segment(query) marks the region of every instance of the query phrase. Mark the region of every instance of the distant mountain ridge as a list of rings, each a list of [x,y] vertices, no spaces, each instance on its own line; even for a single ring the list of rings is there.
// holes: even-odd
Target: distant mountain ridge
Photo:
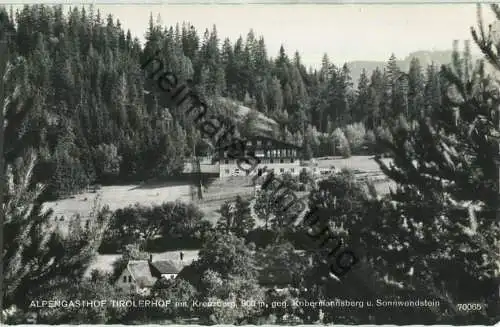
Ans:
[[[408,72],[411,60],[415,58],[419,59],[420,63],[424,69],[433,63],[439,66],[451,63],[453,50],[429,51],[423,50],[410,53],[407,57],[402,60],[397,60],[398,67],[403,71]],[[368,75],[369,79],[371,75],[371,72],[378,68],[382,71],[387,64],[387,61],[351,61],[353,62],[346,62],[350,70],[354,85],[357,86],[360,74],[364,68]],[[474,62],[483,56],[476,54],[472,54]]]

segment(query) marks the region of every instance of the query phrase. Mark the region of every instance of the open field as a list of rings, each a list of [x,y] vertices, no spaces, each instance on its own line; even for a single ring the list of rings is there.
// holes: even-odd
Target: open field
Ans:
[[[204,219],[209,221],[215,224],[220,215],[217,212],[223,203],[229,200],[234,200],[237,195],[241,195],[244,199],[253,196],[254,191],[253,186],[249,183],[250,179],[246,177],[231,177],[226,179],[216,180],[211,184],[203,195],[205,199],[195,202],[198,207],[203,211],[205,215]]]
[[[103,187],[99,192],[102,197],[101,204],[109,204],[111,209],[118,209],[138,202],[142,204],[158,204],[163,202],[176,200],[191,201],[190,185],[174,186],[161,185],[139,186],[129,185],[131,186],[113,186]],[[204,200],[195,202],[204,213],[206,220],[215,223],[220,215],[216,212],[226,200],[232,199],[239,194],[243,195],[253,193],[253,187],[249,184],[250,179],[246,177],[232,177],[226,179],[214,181],[204,192]],[[378,165],[368,156],[347,158],[339,158],[317,161],[320,168],[333,165],[337,168],[344,168],[355,169],[365,172],[370,172],[370,176],[379,175]],[[58,215],[77,213],[83,214],[90,211],[92,206],[92,199],[97,195],[93,193],[87,193],[77,196],[73,199],[69,199],[48,203],[52,205]],[[113,255],[98,255],[87,272],[88,275],[93,268],[103,271],[111,271],[113,262],[120,258],[119,254]],[[161,253],[153,253],[153,260],[170,260],[178,262],[179,258],[179,251],[168,251]],[[198,250],[184,250],[184,264],[189,264],[198,257]],[[393,183],[384,181],[376,183],[377,190],[382,193],[387,193]],[[264,221],[256,219],[256,226],[264,226]],[[298,191],[299,198],[307,194]],[[84,197],[88,197],[89,201],[83,201]],[[252,209],[252,217],[256,217]],[[256,200],[252,199],[252,204]]]
[[[174,201],[178,199],[188,201],[191,199],[190,194],[190,185],[175,185],[175,186],[163,184],[164,185],[136,185],[114,186],[104,186],[95,193],[88,192],[76,195],[72,198],[45,203],[44,207],[53,209],[55,215],[60,216],[62,215],[68,217],[79,214],[83,217],[87,217],[91,210],[96,196],[100,196],[100,206],[108,205],[112,211],[114,210],[138,203],[144,205],[160,204],[167,201]]]
[[[349,158],[335,157],[331,157],[315,158],[316,161],[319,167],[323,167],[327,168],[333,165],[334,166],[339,169],[346,168],[354,170],[359,170],[365,172],[376,172],[380,171],[378,164],[373,160],[374,156],[353,156]],[[382,161],[387,164],[392,160],[386,158]]]
[[[190,185],[182,185],[169,183],[153,184],[105,186],[95,193],[88,192],[76,195],[71,198],[45,203],[44,208],[53,208],[55,217],[63,216],[67,218],[77,214],[85,218],[89,216],[94,204],[94,200],[99,195],[99,206],[107,205],[114,210],[138,203],[142,205],[154,205],[169,201],[179,200],[189,202],[191,198]],[[203,192],[204,200],[194,201],[205,214],[205,218],[215,224],[219,216],[217,211],[224,202],[233,199],[238,194],[247,198],[252,196],[253,190],[250,177],[231,177],[220,180],[216,180]],[[326,160],[319,158],[315,159],[318,167],[329,167],[333,165],[337,168],[347,168],[367,172],[373,176],[380,175],[377,163],[369,156],[355,156],[350,158],[330,157]],[[388,193],[391,182],[380,182],[375,185],[381,193]],[[63,222],[59,221],[59,225],[64,232],[67,219]]]

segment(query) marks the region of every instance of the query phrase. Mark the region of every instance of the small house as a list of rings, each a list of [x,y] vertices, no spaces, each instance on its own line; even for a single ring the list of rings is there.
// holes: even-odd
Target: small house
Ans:
[[[122,291],[129,293],[136,293],[145,295],[149,294],[150,290],[159,278],[174,279],[181,270],[182,269],[171,261],[153,261],[151,255],[149,260],[130,260],[125,268],[116,281],[115,286]]]
[[[179,269],[173,262],[169,261],[157,261],[151,263],[151,272],[154,277],[159,278],[171,279],[175,279],[178,273],[179,273]]]

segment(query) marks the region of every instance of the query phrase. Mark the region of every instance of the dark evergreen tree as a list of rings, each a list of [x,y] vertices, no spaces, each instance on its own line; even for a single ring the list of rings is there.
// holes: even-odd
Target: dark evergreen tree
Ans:
[[[0,68],[2,79],[7,82],[2,84],[1,103],[5,105],[4,115],[1,120],[6,122],[0,134],[0,143],[4,146],[1,153],[3,166],[1,173],[8,185],[2,185],[2,220],[5,246],[2,261],[4,268],[2,298],[4,309],[15,305],[21,310],[27,310],[31,300],[41,297],[50,290],[59,287],[63,288],[82,276],[93,258],[97,253],[109,215],[106,210],[101,211],[96,207],[94,211],[95,216],[92,223],[83,229],[79,220],[70,225],[66,236],[58,227],[54,228],[52,212],[43,210],[41,200],[44,190],[44,186],[34,173],[38,157],[37,150],[44,141],[38,130],[32,128],[30,118],[37,114],[40,93],[34,92],[34,86],[27,84],[23,74],[29,61],[22,58],[13,59],[12,53],[9,57],[2,55],[3,62]],[[0,14],[0,23],[6,17]]]
[[[433,297],[441,300],[440,311],[433,319],[454,323],[491,323],[498,320],[499,314],[498,307],[492,303],[497,302],[498,223],[495,216],[498,206],[498,182],[496,158],[497,153],[498,117],[494,113],[499,104],[495,83],[485,75],[484,63],[477,66],[474,73],[465,74],[465,65],[459,53],[455,53],[452,67],[442,67],[439,73],[431,67],[427,95],[433,110],[427,117],[419,119],[417,125],[409,126],[403,121],[392,132],[392,141],[383,141],[392,154],[395,162],[390,167],[379,161],[382,170],[398,184],[398,189],[391,195],[392,205],[386,205],[386,214],[378,215],[376,237],[372,240],[381,254],[374,262],[374,267],[381,267],[380,275],[399,283],[400,287],[397,293]],[[457,310],[457,303],[477,301],[488,305],[483,311],[465,315]],[[485,35],[479,35],[473,29],[473,37],[488,59],[497,60],[490,43]],[[447,97],[441,97],[438,85],[441,76],[445,78],[448,88]],[[462,288],[464,284],[471,285],[466,289]]]
[[[412,59],[409,70],[408,77],[408,116],[409,120],[414,120],[421,116],[422,112],[425,110],[424,103],[425,82],[425,78],[423,74],[422,68],[418,59]]]

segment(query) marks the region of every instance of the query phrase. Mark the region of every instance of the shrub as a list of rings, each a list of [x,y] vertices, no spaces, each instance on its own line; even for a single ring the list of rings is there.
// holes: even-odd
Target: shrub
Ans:
[[[380,126],[376,129],[375,134],[377,141],[375,146],[376,148],[376,153],[380,154],[384,154],[387,152],[386,149],[380,146],[378,140],[385,140],[392,143],[393,139],[392,134],[389,128]]]
[[[365,139],[366,131],[364,125],[361,123],[355,123],[346,126],[344,132],[346,138],[349,144],[351,151],[355,154],[360,154],[362,151],[362,147],[364,143]]]
[[[109,227],[99,251],[101,253],[115,253],[126,244],[142,241],[148,251],[161,251],[172,250],[180,248],[196,248],[200,246],[202,240],[211,228],[211,223],[202,220],[203,214],[195,205],[178,202],[166,202],[160,205],[150,206],[144,206],[139,204],[116,210],[113,214]]]
[[[332,135],[336,149],[337,150],[338,150],[340,155],[346,158],[350,157],[351,155],[351,151],[349,143],[343,131],[339,128],[337,128],[333,133]]]

